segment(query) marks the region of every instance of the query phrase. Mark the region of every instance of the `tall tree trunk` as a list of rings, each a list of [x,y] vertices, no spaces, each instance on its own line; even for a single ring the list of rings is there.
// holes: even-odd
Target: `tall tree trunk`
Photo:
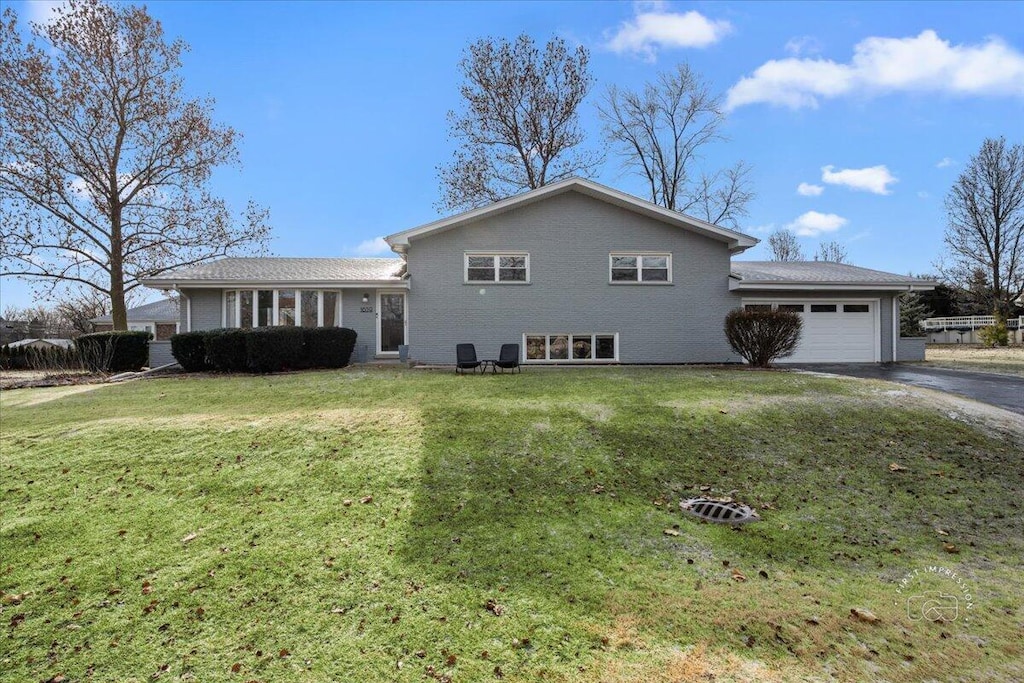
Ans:
[[[122,235],[120,209],[116,208],[111,211],[111,242],[110,265],[110,288],[112,321],[114,330],[127,330],[127,316],[125,298],[123,256],[123,239]]]

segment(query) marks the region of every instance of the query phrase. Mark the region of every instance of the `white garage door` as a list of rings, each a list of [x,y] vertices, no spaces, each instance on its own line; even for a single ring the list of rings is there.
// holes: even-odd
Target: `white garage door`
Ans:
[[[879,339],[877,301],[851,300],[777,300],[744,300],[745,306],[763,306],[768,305],[781,310],[790,310],[799,314],[803,320],[803,329],[800,342],[794,355],[778,361],[782,363],[876,362],[878,358]]]

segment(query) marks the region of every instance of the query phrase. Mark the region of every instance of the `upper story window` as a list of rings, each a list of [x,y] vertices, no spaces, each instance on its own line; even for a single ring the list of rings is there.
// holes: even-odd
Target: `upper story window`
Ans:
[[[610,283],[659,283],[663,284],[671,282],[671,253],[622,253],[610,253]]]
[[[529,253],[465,253],[465,282],[470,283],[490,282],[495,283],[529,283]]]

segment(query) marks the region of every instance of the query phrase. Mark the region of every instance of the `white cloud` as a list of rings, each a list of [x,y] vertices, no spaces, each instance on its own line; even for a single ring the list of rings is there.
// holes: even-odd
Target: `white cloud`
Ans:
[[[794,232],[797,236],[812,237],[831,232],[837,231],[847,223],[847,219],[832,213],[822,213],[815,211],[809,211],[796,218],[792,223],[786,224],[786,228]]]
[[[839,171],[833,171],[832,165],[822,167],[822,181],[829,184],[845,186],[851,189],[870,192],[882,195],[892,194],[888,185],[899,181],[891,174],[885,165],[881,165],[860,169],[843,169]]]
[[[635,15],[632,20],[623,22],[614,33],[607,38],[605,48],[619,54],[629,53],[641,56],[651,61],[655,60],[659,49],[682,48],[704,48],[719,41],[733,29],[729,21],[709,19],[695,10],[682,13],[668,11],[664,3],[635,3],[634,8]]]
[[[390,255],[392,252],[390,247],[383,237],[377,237],[372,239],[362,241],[353,251],[357,256],[371,256]]]
[[[769,61],[756,69],[752,76],[744,77],[728,91],[726,106],[730,109],[761,102],[793,108],[817,107],[820,99],[851,95],[871,95],[889,92],[931,92],[964,96],[975,95],[1000,95],[1024,97],[1024,55],[997,37],[990,37],[984,43],[952,45],[931,30],[925,30],[916,37],[896,38],[869,37],[856,44],[850,63],[840,63],[827,59],[791,58]]]
[[[955,163],[954,160],[949,157],[945,157],[936,164],[936,168],[945,168],[951,166]]]
[[[926,199],[930,198],[931,194],[926,191],[918,191],[917,194],[918,198],[922,199]]]
[[[790,54],[796,56],[803,54],[816,54],[821,52],[822,47],[820,42],[812,36],[793,37],[785,44],[784,49]]]
[[[820,196],[823,192],[825,188],[823,186],[802,182],[798,186],[797,193],[803,196]]]

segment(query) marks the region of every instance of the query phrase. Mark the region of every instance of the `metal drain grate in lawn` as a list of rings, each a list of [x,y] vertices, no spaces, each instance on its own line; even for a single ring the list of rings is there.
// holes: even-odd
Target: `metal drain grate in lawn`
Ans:
[[[680,507],[684,512],[697,517],[705,521],[717,523],[740,524],[759,521],[760,517],[750,506],[730,500],[720,500],[702,497],[685,500],[680,503]]]

